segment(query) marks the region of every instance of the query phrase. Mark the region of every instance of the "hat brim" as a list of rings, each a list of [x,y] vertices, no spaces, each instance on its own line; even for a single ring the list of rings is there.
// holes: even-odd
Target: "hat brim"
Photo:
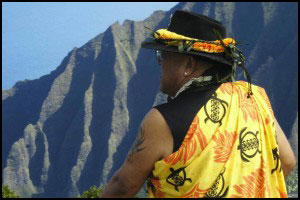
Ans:
[[[185,49],[182,53],[181,51],[180,53],[192,55],[196,55],[205,58],[203,59],[207,59],[213,62],[217,62],[223,64],[224,64],[230,67],[232,66],[232,63],[231,63],[223,57],[223,53],[214,53],[214,54],[196,51],[194,50],[186,51]],[[178,47],[166,45],[164,44],[153,42],[145,42],[140,46],[143,48],[158,50],[173,52],[179,53],[178,48]]]

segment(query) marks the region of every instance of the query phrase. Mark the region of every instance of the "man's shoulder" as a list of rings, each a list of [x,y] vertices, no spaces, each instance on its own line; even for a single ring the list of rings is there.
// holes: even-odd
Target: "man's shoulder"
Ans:
[[[163,158],[171,153],[172,153],[173,147],[173,137],[170,129],[165,119],[162,115],[157,109],[153,108],[147,113],[147,114],[144,118],[144,119],[141,126],[142,126],[145,133],[145,137],[147,137],[151,140],[156,143],[159,143],[159,145],[163,146],[162,150]]]
[[[158,109],[154,108],[152,108],[145,116],[142,123],[145,127],[145,125],[148,126],[163,126],[167,125],[165,120],[163,116]]]
[[[233,84],[235,88],[238,88],[239,90],[240,92],[240,90],[245,91],[245,92],[249,90],[249,83],[245,81],[234,81],[236,82],[226,83],[229,84]],[[251,88],[252,92],[256,94],[257,92],[262,95],[266,95],[267,93],[264,87],[256,84],[251,83]]]

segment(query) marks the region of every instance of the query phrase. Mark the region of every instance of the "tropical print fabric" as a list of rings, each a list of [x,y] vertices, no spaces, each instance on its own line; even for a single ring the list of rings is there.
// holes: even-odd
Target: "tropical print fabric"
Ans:
[[[287,197],[286,186],[279,158],[279,150],[275,135],[274,116],[270,102],[263,88],[253,85],[252,88],[253,95],[248,98],[248,83],[243,81],[224,83],[218,88],[205,105],[199,110],[192,123],[179,150],[170,155],[164,159],[157,162],[151,176],[148,181],[148,197],[164,198],[177,197],[185,198],[218,197],[238,198],[245,197],[259,198],[268,197]]]

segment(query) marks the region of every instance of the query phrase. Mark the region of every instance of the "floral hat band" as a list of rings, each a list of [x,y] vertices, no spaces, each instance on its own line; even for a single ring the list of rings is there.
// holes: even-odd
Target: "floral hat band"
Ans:
[[[174,46],[178,46],[179,53],[183,51],[184,47],[186,47],[188,51],[192,49],[196,51],[200,51],[210,53],[223,53],[225,49],[224,48],[220,40],[213,41],[209,41],[201,40],[184,36],[167,30],[168,29],[160,29],[158,30],[153,32],[153,35],[156,40],[161,41],[168,45]],[[227,38],[222,40],[223,44],[228,48],[229,44],[235,45],[236,43],[234,39],[230,38]]]

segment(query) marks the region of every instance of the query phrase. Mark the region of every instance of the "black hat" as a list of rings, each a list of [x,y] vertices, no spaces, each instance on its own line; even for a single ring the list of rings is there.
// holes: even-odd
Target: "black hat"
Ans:
[[[215,31],[217,31],[222,38],[222,39],[226,38],[226,30],[224,26],[220,22],[203,15],[185,11],[178,10],[172,15],[170,23],[167,29],[168,31],[187,37],[201,40],[210,41],[215,41],[221,39],[216,35]],[[142,43],[142,48],[147,48],[166,51],[174,52],[178,52],[186,54],[196,55],[202,57],[211,61],[220,63],[231,66],[232,62],[227,58],[225,56],[224,52],[220,53],[208,53],[200,51],[197,51],[193,49],[189,50],[185,49],[183,51],[179,51],[177,46],[171,46],[159,41],[155,40],[154,42],[146,42]]]

